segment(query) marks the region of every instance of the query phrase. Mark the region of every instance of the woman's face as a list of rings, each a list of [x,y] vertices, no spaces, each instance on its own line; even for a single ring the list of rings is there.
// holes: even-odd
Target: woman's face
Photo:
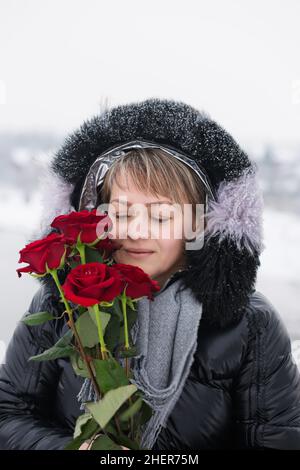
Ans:
[[[134,265],[143,269],[151,278],[157,280],[161,287],[169,276],[178,269],[184,266],[185,260],[183,234],[181,219],[171,209],[172,201],[165,197],[157,197],[140,192],[135,186],[130,178],[126,180],[123,176],[118,175],[120,186],[114,181],[111,191],[108,214],[113,222],[113,239],[118,241],[118,248],[113,255],[115,262]],[[164,203],[164,207],[158,205]]]

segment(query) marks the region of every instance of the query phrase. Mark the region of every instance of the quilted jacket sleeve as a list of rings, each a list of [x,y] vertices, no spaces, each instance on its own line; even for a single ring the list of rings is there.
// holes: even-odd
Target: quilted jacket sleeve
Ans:
[[[248,349],[238,376],[235,391],[236,417],[236,437],[239,447],[254,448],[289,449],[295,449],[300,450],[300,373],[291,352],[291,341],[286,328],[280,316],[272,304],[260,293],[255,293],[256,297],[249,313],[249,336]]]
[[[70,430],[65,428],[59,423],[54,421],[51,415],[51,404],[55,395],[55,389],[58,378],[58,372],[56,361],[28,362],[28,358],[33,355],[38,354],[43,350],[40,346],[41,326],[27,326],[23,322],[19,322],[8,346],[4,363],[0,368],[0,449],[5,450],[55,450],[61,449],[73,438]],[[45,297],[44,287],[40,287],[33,298],[29,308],[30,313],[41,311]]]

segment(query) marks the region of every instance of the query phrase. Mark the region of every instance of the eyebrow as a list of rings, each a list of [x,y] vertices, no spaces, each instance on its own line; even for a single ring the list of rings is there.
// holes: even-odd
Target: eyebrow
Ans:
[[[148,206],[148,205],[155,204],[160,204],[164,203],[171,204],[173,203],[170,201],[151,201],[153,202],[143,203]],[[127,202],[123,200],[115,199],[114,199],[110,201],[111,203],[115,201],[116,201],[122,204],[127,204]],[[128,201],[128,205],[130,206],[136,203],[132,203]]]

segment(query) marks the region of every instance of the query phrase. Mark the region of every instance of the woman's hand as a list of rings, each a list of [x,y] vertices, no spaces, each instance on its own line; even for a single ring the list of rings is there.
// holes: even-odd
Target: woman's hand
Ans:
[[[87,441],[82,444],[81,445],[78,450],[88,450],[89,444],[90,446],[90,442]]]
[[[89,450],[90,442],[91,441],[86,441],[82,444],[81,445],[78,450]],[[122,449],[125,450],[129,450],[129,448],[121,446]]]

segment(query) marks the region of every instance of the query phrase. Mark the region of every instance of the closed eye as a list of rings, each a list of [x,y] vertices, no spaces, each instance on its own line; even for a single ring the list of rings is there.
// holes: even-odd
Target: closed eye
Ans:
[[[151,218],[157,222],[163,223],[170,220],[170,218],[169,217],[165,218],[159,218],[153,217]],[[132,215],[126,214],[117,214],[115,215],[116,219],[122,219],[132,217]]]

